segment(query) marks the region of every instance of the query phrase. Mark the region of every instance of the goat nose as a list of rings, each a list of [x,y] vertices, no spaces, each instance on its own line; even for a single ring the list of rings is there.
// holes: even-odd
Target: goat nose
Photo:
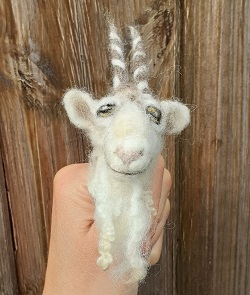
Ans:
[[[123,163],[123,164],[128,165],[132,162],[137,160],[138,159],[142,156],[143,156],[143,150],[137,151],[126,151],[122,148],[120,147],[118,148],[117,148],[115,153],[120,157]]]

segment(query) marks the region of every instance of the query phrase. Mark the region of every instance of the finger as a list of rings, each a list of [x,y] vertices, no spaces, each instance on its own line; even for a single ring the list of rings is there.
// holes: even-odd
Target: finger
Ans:
[[[155,219],[158,224],[160,220],[161,220],[166,203],[168,197],[170,193],[170,190],[172,185],[172,181],[171,176],[168,170],[166,169],[164,169],[163,181],[162,182],[161,195],[159,203],[159,206],[157,212],[156,219]]]
[[[94,204],[90,195],[87,188],[88,176],[88,164],[74,164],[65,167],[58,171],[54,179],[53,194],[53,205],[54,209],[51,214],[56,214],[56,218],[62,220],[62,224],[75,224],[77,229],[82,228],[86,233],[89,226],[93,223],[94,217]]]
[[[154,208],[158,211],[159,204],[161,196],[162,184],[163,180],[164,168],[164,160],[162,156],[160,155],[157,160],[157,162],[153,173],[152,180],[152,193],[154,201]]]
[[[166,169],[164,169],[164,173],[162,182],[161,191],[161,196],[159,200],[159,203],[158,208],[156,216],[153,218],[151,227],[150,231],[152,238],[155,234],[155,232],[158,224],[162,218],[162,217],[164,214],[164,209],[166,205],[168,195],[169,195],[172,182],[170,174],[168,170]]]
[[[170,212],[170,203],[168,199],[167,198],[166,203],[164,209],[162,213],[161,219],[159,221],[156,227],[155,226],[155,231],[151,241],[152,245],[154,245],[159,238],[161,234],[161,233],[164,229],[165,224]]]
[[[149,263],[152,265],[156,264],[159,261],[161,254],[163,242],[164,230],[162,230],[159,236],[159,237],[152,248],[151,252],[149,256]]]

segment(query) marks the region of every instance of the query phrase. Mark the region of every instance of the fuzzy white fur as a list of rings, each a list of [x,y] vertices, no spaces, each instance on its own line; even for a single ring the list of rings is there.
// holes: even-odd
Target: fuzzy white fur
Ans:
[[[132,59],[131,63],[133,82],[129,81],[123,54],[123,45],[115,27],[111,23],[109,37],[110,41],[111,61],[113,68],[113,89],[109,95],[99,100],[93,99],[89,93],[76,89],[72,89],[66,92],[63,99],[64,106],[71,122],[77,127],[84,130],[90,138],[93,146],[93,151],[90,158],[91,168],[88,188],[95,202],[95,219],[99,234],[99,251],[100,255],[97,260],[97,264],[104,270],[110,268],[117,279],[129,282],[141,281],[146,275],[149,266],[148,257],[150,250],[150,238],[149,231],[152,216],[157,212],[152,206],[153,202],[150,186],[152,173],[156,160],[162,149],[165,134],[176,134],[180,132],[189,124],[190,118],[189,108],[177,101],[159,101],[153,97],[147,83],[147,68],[145,60],[145,54],[141,38],[137,30],[131,27]]]

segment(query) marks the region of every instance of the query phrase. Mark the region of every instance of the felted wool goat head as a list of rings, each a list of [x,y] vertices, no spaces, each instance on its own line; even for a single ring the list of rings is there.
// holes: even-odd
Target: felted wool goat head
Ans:
[[[146,56],[140,35],[135,28],[130,27],[131,43],[131,49],[130,76],[125,62],[123,44],[114,25],[110,24],[109,35],[111,58],[111,63],[113,67],[113,88],[108,95],[99,100],[93,99],[91,95],[83,90],[71,89],[66,92],[63,98],[63,103],[71,122],[77,127],[85,131],[92,142],[93,148],[90,160],[90,174],[88,187],[95,203],[95,219],[99,234],[99,251],[100,255],[97,260],[97,264],[104,270],[109,268],[117,278],[130,282],[141,281],[146,275],[148,267],[148,257],[150,250],[150,239],[149,232],[152,216],[155,212],[151,191],[151,176],[156,160],[162,149],[165,134],[179,134],[190,122],[190,113],[188,108],[180,102],[171,100],[161,101],[154,97],[147,82],[148,69],[146,61]]]

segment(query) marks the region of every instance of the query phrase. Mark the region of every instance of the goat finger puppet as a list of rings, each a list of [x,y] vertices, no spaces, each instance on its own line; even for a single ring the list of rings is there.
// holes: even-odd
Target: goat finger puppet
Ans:
[[[103,270],[110,268],[115,278],[127,282],[139,282],[145,278],[149,265],[148,258],[150,250],[150,236],[149,231],[155,210],[153,206],[153,200],[150,187],[152,174],[157,158],[162,151],[165,134],[178,134],[190,123],[190,113],[188,108],[180,102],[172,100],[161,101],[154,97],[147,82],[148,69],[146,61],[146,56],[141,37],[135,27],[130,27],[131,44],[130,75],[125,62],[123,44],[114,25],[109,24],[109,36],[111,59],[113,70],[113,86],[109,94],[99,100],[93,99],[90,93],[75,88],[67,91],[63,98],[63,103],[70,120],[77,128],[84,130],[91,141],[93,148],[90,158],[90,173],[88,187],[95,204],[95,222],[99,233],[99,237],[97,265]]]

